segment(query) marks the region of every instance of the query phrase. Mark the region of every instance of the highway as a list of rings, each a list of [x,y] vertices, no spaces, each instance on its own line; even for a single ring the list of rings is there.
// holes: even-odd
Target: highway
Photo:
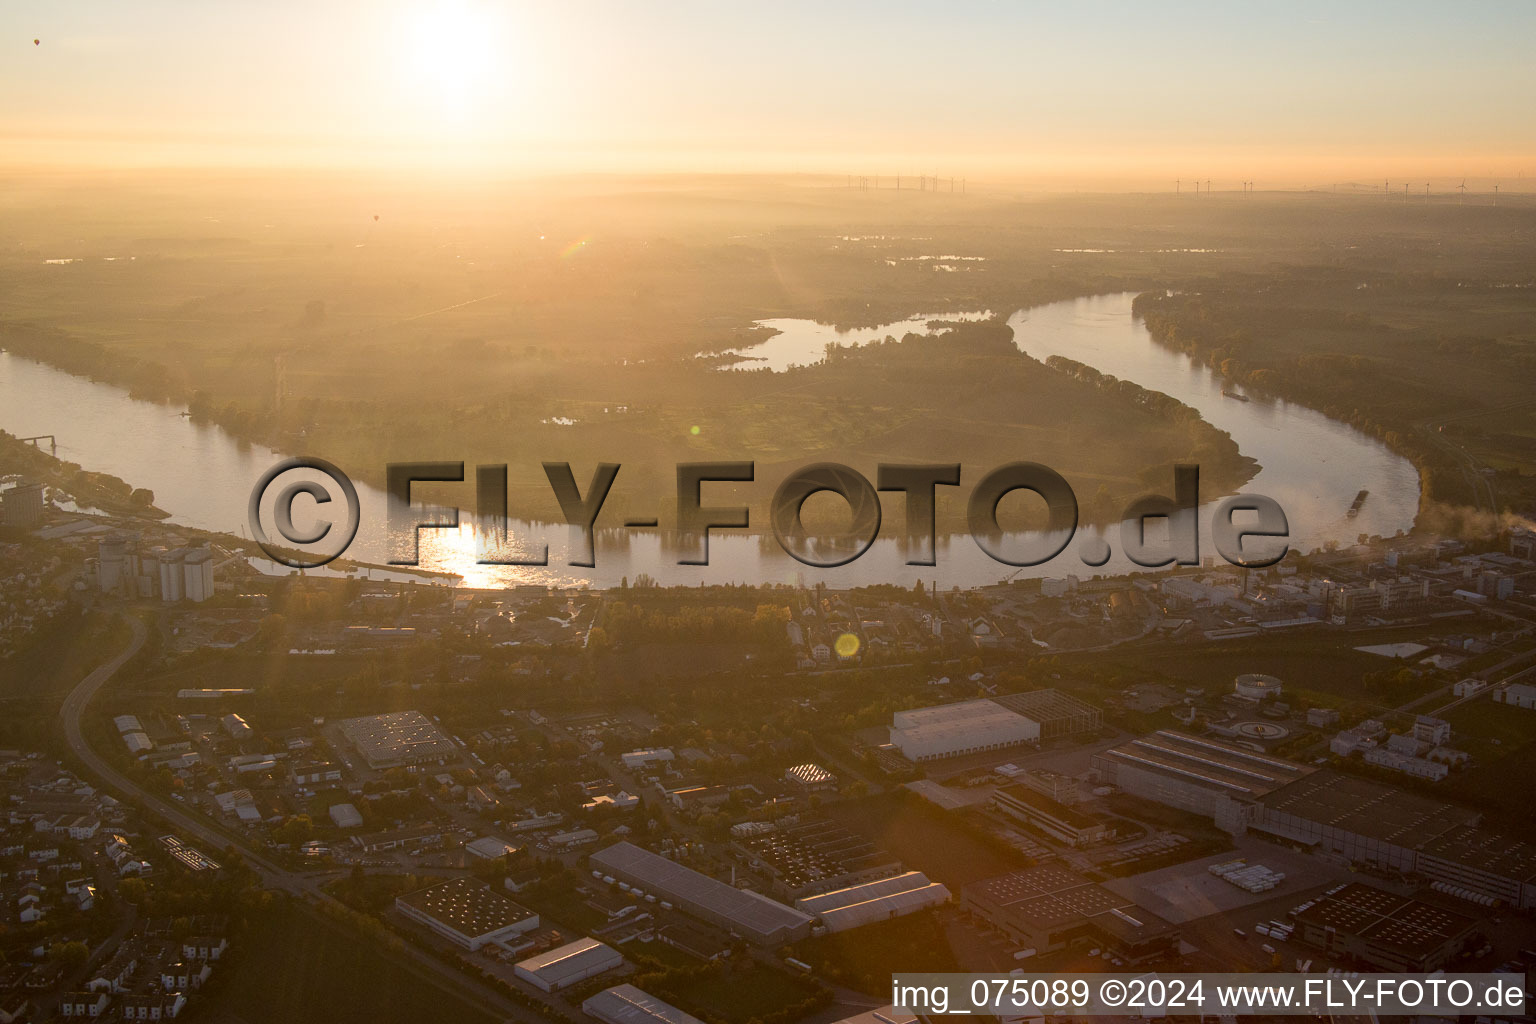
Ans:
[[[90,746],[83,735],[82,719],[91,701],[120,668],[143,648],[147,632],[142,620],[128,616],[133,635],[127,647],[87,675],[65,698],[59,715],[66,743],[88,773],[201,846],[215,859],[226,848],[233,847],[268,888],[285,891],[307,904],[345,906],[321,889],[322,881],[286,870],[201,820],[148,792],[116,770]],[[546,1024],[548,1019],[510,1000],[500,992],[455,969],[423,951],[407,944],[401,953],[380,948],[379,953],[426,982],[436,985],[473,1005],[520,1024]]]

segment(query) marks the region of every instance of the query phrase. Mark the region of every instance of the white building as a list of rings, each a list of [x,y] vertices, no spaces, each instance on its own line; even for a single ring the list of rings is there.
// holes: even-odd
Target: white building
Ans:
[[[1444,720],[1428,716],[1418,716],[1415,721],[1412,734],[1415,740],[1435,746],[1443,745],[1449,742],[1452,730],[1450,723]]]
[[[553,992],[623,965],[623,957],[611,947],[591,938],[583,938],[515,964],[514,969],[517,976],[545,992]]]
[[[405,917],[425,925],[456,944],[473,952],[490,943],[497,943],[513,936],[536,929],[540,922],[539,915],[514,902],[484,883],[471,878],[460,877],[396,898],[396,909]]]
[[[1513,683],[1494,693],[1492,700],[1526,709],[1536,709],[1536,686],[1520,683]]]
[[[339,828],[356,828],[363,826],[363,819],[357,808],[352,803],[340,803],[330,806],[328,813],[334,824]]]
[[[630,984],[623,984],[603,990],[590,997],[582,1003],[582,1010],[589,1017],[607,1024],[703,1024],[698,1019]]]
[[[666,748],[636,750],[621,754],[621,760],[625,767],[631,770],[638,770],[657,763],[671,763],[675,758],[672,750]]]
[[[819,919],[828,932],[844,931],[867,924],[890,919],[947,903],[951,897],[950,891],[942,884],[933,882],[924,874],[915,871],[797,900],[796,908]]]
[[[911,761],[922,761],[984,751],[999,750],[1040,741],[1040,724],[992,701],[981,699],[894,713],[889,733],[891,742]]]
[[[184,596],[189,601],[201,603],[212,597],[214,592],[214,566],[212,552],[206,547],[187,552],[182,564],[184,572]]]
[[[183,561],[187,553],[185,549],[175,549],[161,554],[159,558],[160,590],[162,600],[168,603],[180,602],[184,595],[184,570]]]
[[[1283,682],[1275,676],[1259,673],[1248,673],[1236,677],[1234,684],[1234,691],[1237,695],[1256,700],[1270,699],[1280,696],[1283,690]]]
[[[1381,747],[1366,751],[1363,758],[1367,763],[1391,769],[1413,777],[1438,781],[1449,775],[1449,768],[1444,764],[1405,754]]]

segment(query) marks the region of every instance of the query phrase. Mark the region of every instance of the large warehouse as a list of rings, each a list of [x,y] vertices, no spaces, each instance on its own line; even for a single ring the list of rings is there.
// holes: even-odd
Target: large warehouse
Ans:
[[[1012,940],[1041,953],[1054,952],[1078,943],[1104,946],[1133,965],[1174,953],[1178,948],[1179,933],[1172,924],[1132,902],[1066,868],[1052,865],[1039,866],[965,886],[962,896],[964,908],[999,930]]]
[[[1162,730],[1092,756],[1091,764],[1098,777],[1132,795],[1211,818],[1223,829],[1239,835],[1258,814],[1258,801],[1263,796],[1306,777],[1315,770],[1310,766],[1262,754],[1234,744],[1167,730]]]
[[[586,1015],[606,1024],[703,1024],[698,1019],[630,984],[623,984],[600,991],[582,1002],[582,1010]]]
[[[1040,739],[1045,740],[1097,730],[1102,726],[1102,711],[1089,703],[1055,689],[1043,689],[1024,693],[1008,694],[993,698],[994,702],[1036,722],[1040,727]]]
[[[538,928],[540,920],[539,916],[502,895],[487,884],[471,878],[457,878],[396,898],[396,909],[405,917],[425,925],[464,948],[474,951],[484,946]]]
[[[591,938],[583,938],[514,964],[514,971],[517,976],[546,992],[554,992],[623,965],[624,960],[621,954],[610,946]]]
[[[1481,826],[1478,811],[1331,770],[1323,770],[1264,797],[1250,827],[1356,861],[1408,873],[1460,887],[1521,909],[1536,909],[1536,845]]]
[[[908,760],[918,762],[983,751],[1000,750],[1038,741],[1041,737],[1039,724],[990,700],[981,699],[894,713],[889,733],[891,743],[900,749]]]
[[[590,855],[592,867],[675,904],[684,911],[736,934],[757,945],[774,946],[797,941],[809,935],[811,918],[804,913],[751,891],[739,889],[627,842],[621,842]]]
[[[889,740],[911,761],[923,761],[1012,747],[1098,729],[1102,724],[1102,711],[1092,705],[1052,688],[991,698],[966,701],[894,713]]]
[[[1423,902],[1360,883],[1351,883],[1323,896],[1295,915],[1299,938],[1336,956],[1343,955],[1387,971],[1405,973],[1427,973],[1446,967],[1465,946],[1478,926],[1476,920]]]
[[[419,711],[403,711],[349,719],[339,723],[340,732],[372,768],[378,769],[456,759],[461,753],[450,739],[440,731],[434,723]]]
[[[887,920],[948,902],[952,896],[946,886],[933,882],[921,872],[912,872],[796,900],[796,908],[817,918],[829,932],[843,931],[878,921]]]
[[[1237,835],[1252,829],[1350,861],[1417,875],[1522,909],[1536,909],[1536,845],[1481,826],[1477,811],[1371,780],[1257,753],[1235,745],[1164,730],[1093,756],[1092,765],[1100,780],[1113,783],[1131,795],[1212,818],[1218,826]]]
[[[1064,805],[1032,787],[1020,784],[999,787],[993,795],[993,805],[1000,811],[1074,847],[1100,842],[1108,837],[1110,830],[1106,824],[1084,813]]]
[[[813,820],[785,826],[737,841],[735,846],[750,859],[754,869],[764,871],[773,877],[776,895],[788,899],[814,892],[853,885],[898,873],[902,864],[892,855],[840,824],[826,820]]]

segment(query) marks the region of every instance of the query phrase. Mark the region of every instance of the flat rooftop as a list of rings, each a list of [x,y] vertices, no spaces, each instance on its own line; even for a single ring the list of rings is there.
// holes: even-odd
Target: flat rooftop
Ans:
[[[931,728],[941,726],[967,725],[986,720],[1004,720],[1021,716],[988,699],[974,699],[900,711],[893,715],[892,727],[900,729]]]
[[[1432,838],[1418,847],[1420,853],[1456,863],[1473,866],[1481,870],[1516,879],[1528,884],[1536,883],[1536,845],[1489,829],[1466,826],[1459,826]]]
[[[582,1005],[583,1012],[607,1024],[703,1024],[698,1019],[629,983],[605,989],[588,998]]]
[[[621,842],[590,855],[593,866],[637,880],[645,892],[653,891],[685,905],[700,908],[731,922],[741,930],[764,939],[774,939],[780,932],[797,930],[809,924],[810,918],[801,912],[755,893],[739,889],[627,842]]]
[[[893,872],[899,868],[898,860],[863,837],[832,821],[812,821],[739,840],[739,844],[781,876],[785,884],[795,888],[849,875],[882,870]]]
[[[1099,826],[1103,823],[1056,800],[1024,784],[1012,784],[998,788],[997,796],[1028,806],[1043,814],[1079,831]]]
[[[993,702],[1004,708],[1029,718],[1044,726],[1076,718],[1100,718],[1102,710],[1080,699],[1055,689],[1043,689],[1023,693],[1007,694],[991,698]]]
[[[1179,781],[1219,791],[1238,799],[1257,799],[1307,777],[1316,770],[1311,766],[1260,753],[1238,745],[1170,730],[1161,730],[1106,751],[1098,756],[1117,763],[1169,776]]]
[[[1174,925],[1130,900],[1062,866],[1044,864],[1036,867],[987,880],[965,887],[965,899],[992,904],[1029,920],[1036,929],[1048,930],[1088,920],[1117,937],[1130,941],[1137,941],[1172,930]]]
[[[623,959],[613,948],[590,937],[585,937],[519,962],[514,966],[526,972],[539,975],[557,984],[568,978],[579,976],[604,963]]]
[[[375,766],[387,764],[458,757],[458,747],[428,718],[419,711],[403,711],[343,720],[340,724],[340,730],[370,764]]]
[[[1323,768],[1294,783],[1267,794],[1261,802],[1268,809],[1406,848],[1419,848],[1441,836],[1476,823],[1478,812],[1380,783]]]
[[[1477,924],[1472,918],[1413,899],[1360,883],[1351,883],[1335,894],[1323,896],[1296,916],[1298,922],[1359,937],[1384,949],[1410,954],[1422,953],[1464,934]]]
[[[399,897],[397,903],[417,910],[466,937],[473,938],[494,933],[535,916],[533,912],[505,897],[485,883],[469,878],[457,878]]]

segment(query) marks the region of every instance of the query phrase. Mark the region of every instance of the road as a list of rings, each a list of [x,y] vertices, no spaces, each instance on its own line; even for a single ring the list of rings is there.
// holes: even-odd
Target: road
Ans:
[[[322,889],[322,880],[288,871],[211,826],[145,790],[116,770],[89,745],[83,734],[82,719],[92,699],[124,664],[142,649],[148,631],[141,620],[129,616],[132,636],[126,648],[88,674],[66,697],[60,710],[60,721],[68,747],[90,774],[189,838],[205,846],[212,855],[232,846],[268,888],[285,891],[307,904],[344,906]],[[502,993],[467,976],[420,949],[407,945],[400,953],[380,948],[379,953],[423,980],[444,989],[466,1001],[519,1024],[546,1024],[548,1019],[508,999]]]

